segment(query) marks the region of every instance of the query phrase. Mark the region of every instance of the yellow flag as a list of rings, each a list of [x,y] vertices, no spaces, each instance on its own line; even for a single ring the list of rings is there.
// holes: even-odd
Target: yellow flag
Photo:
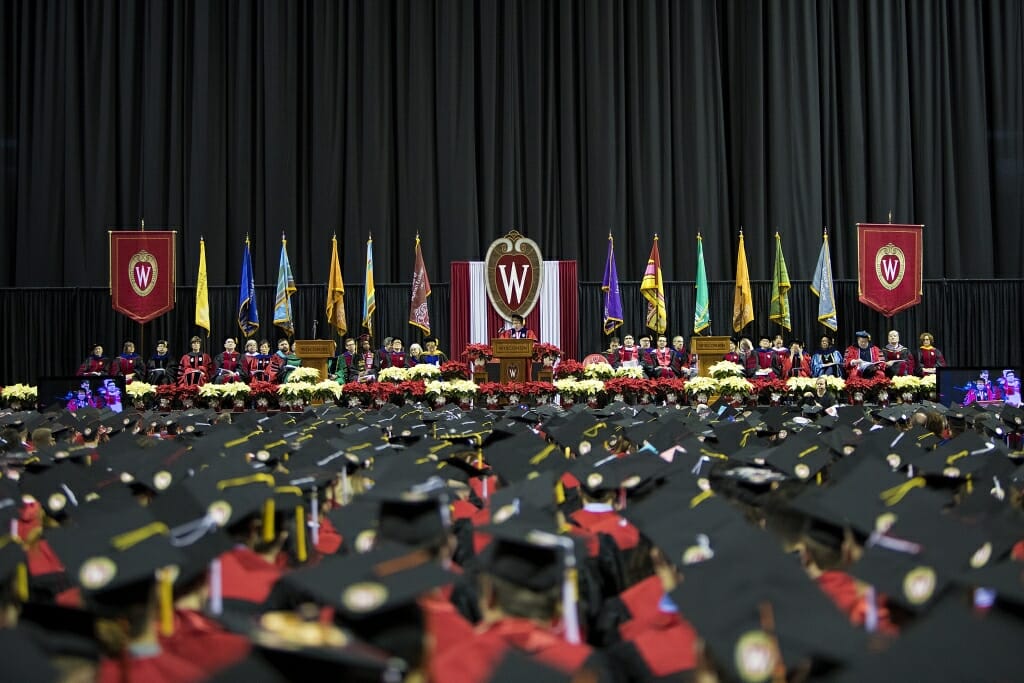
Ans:
[[[743,235],[741,231],[739,242],[734,299],[733,328],[736,333],[740,332],[745,326],[754,321],[753,302]]]
[[[336,237],[332,237],[332,253],[329,276],[327,303],[326,311],[329,325],[335,328],[338,334],[343,337],[347,332],[347,320],[344,305],[344,287]]]
[[[200,244],[199,267],[197,279],[196,292],[195,323],[198,327],[204,328],[209,336],[211,329],[207,273],[205,251],[205,241],[201,238]]]

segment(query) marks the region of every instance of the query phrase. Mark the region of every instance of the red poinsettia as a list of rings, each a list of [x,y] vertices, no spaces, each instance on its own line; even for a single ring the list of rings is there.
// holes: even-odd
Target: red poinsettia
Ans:
[[[255,399],[261,397],[266,398],[275,397],[277,394],[277,385],[268,381],[253,380],[250,384],[250,396]]]
[[[499,396],[504,394],[504,385],[497,382],[483,382],[478,385],[477,388],[478,393],[482,396]]]
[[[754,394],[763,397],[770,397],[772,393],[781,394],[785,394],[788,390],[787,386],[784,380],[776,377],[760,377],[752,380]]]
[[[459,379],[470,379],[469,371],[465,363],[457,361],[445,361],[440,367],[440,372],[442,379],[449,381]]]
[[[560,358],[562,355],[562,351],[555,345],[548,343],[537,343],[534,345],[533,356],[534,361],[540,361],[549,356],[556,358]]]
[[[879,376],[868,379],[861,377],[852,377],[846,380],[845,385],[845,390],[852,395],[854,393],[863,393],[865,396],[870,395],[890,386],[890,380],[883,376]]]
[[[637,378],[623,377],[614,377],[604,381],[605,391],[611,395],[621,394],[625,396],[631,396],[650,395],[653,391],[653,385],[651,380]]]
[[[493,358],[493,350],[489,345],[480,343],[472,343],[467,345],[462,355],[469,360],[474,360],[481,357],[488,359]]]
[[[684,395],[686,391],[686,378],[660,378],[651,380],[652,392],[661,395],[665,395],[671,393],[678,395]]]
[[[422,398],[425,394],[425,382],[421,380],[408,380],[395,385],[396,390],[402,395],[416,399]]]
[[[555,377],[559,379],[573,378],[578,379],[583,379],[585,368],[583,364],[573,359],[565,359],[560,362],[554,371]]]

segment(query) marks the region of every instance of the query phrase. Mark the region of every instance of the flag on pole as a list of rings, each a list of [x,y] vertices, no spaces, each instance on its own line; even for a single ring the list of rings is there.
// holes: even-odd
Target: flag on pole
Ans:
[[[199,266],[196,289],[195,325],[204,328],[209,336],[211,330],[208,285],[205,251],[205,240],[201,238],[200,243]]]
[[[733,328],[735,332],[740,332],[745,326],[754,321],[753,302],[743,236],[742,231],[740,233],[734,297]]]
[[[648,262],[640,287],[641,293],[648,302],[648,307],[646,319],[646,326],[659,334],[664,333],[667,328],[667,312],[657,235],[655,235],[651,253]]]
[[[241,275],[237,317],[238,324],[245,337],[252,337],[260,327],[255,292],[254,274],[251,261],[250,244],[248,236],[246,236]]]
[[[362,326],[367,329],[371,337],[373,336],[372,316],[376,309],[373,273],[372,235],[367,242],[365,283]]]
[[[613,237],[609,234],[607,259],[602,282],[602,289],[604,293],[603,324],[604,334],[609,335],[623,324],[623,314],[621,297],[614,252]]]
[[[710,326],[709,296],[707,279],[701,235],[697,234],[697,259],[696,290],[696,300],[694,318],[694,333],[699,333]]]
[[[297,291],[288,259],[284,234],[282,234],[282,243],[276,292],[275,297],[274,324],[284,330],[289,338],[294,335],[294,325],[290,303],[290,296]]]
[[[415,255],[411,297],[408,323],[422,330],[425,334],[429,335],[431,330],[427,300],[431,293],[431,289],[421,250],[419,234],[417,234],[415,246]]]
[[[823,244],[819,256],[810,288],[819,299],[818,313],[817,318],[822,325],[834,331],[838,329],[837,314],[833,290],[833,281],[827,231],[823,236]]]
[[[769,319],[787,330],[791,330],[791,320],[788,296],[791,285],[783,253],[780,234],[776,232],[776,251]]]
[[[332,236],[332,252],[328,285],[326,312],[328,325],[335,328],[339,336],[344,336],[347,332],[347,321],[344,306],[344,284],[340,264],[336,236]]]

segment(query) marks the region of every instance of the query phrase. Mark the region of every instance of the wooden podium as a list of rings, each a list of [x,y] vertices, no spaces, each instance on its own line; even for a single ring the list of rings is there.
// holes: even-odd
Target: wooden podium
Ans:
[[[723,359],[725,355],[729,353],[730,337],[726,336],[692,336],[690,352],[698,356],[698,376],[705,377],[710,376],[708,368]]]
[[[326,380],[328,376],[328,361],[334,357],[336,349],[336,342],[332,340],[294,340],[293,352],[301,358],[304,367],[312,367],[319,370],[321,380]]]
[[[531,339],[513,338],[515,339],[493,338],[490,344],[495,356],[500,362],[500,383],[505,384],[512,382],[521,382],[530,381],[532,366],[533,349],[536,342]]]

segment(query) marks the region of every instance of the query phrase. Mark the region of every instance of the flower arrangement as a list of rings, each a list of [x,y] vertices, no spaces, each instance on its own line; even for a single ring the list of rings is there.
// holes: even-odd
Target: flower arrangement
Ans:
[[[8,405],[24,404],[28,406],[35,407],[38,396],[38,391],[37,387],[19,383],[2,388],[0,395]]]
[[[678,404],[679,398],[686,395],[688,380],[683,378],[658,378],[651,381],[651,390],[653,394],[659,401],[663,400],[670,404]]]
[[[133,403],[140,404],[145,404],[153,400],[156,396],[156,386],[154,385],[139,381],[134,381],[126,385],[126,393]]]
[[[721,379],[731,377],[743,377],[744,371],[742,366],[734,362],[722,360],[712,365],[707,369],[714,379]]]
[[[403,403],[409,400],[417,401],[422,400],[425,395],[425,384],[423,380],[408,380],[399,384],[395,385],[396,392],[392,397],[393,400],[401,398]]]
[[[867,379],[858,376],[849,378],[845,382],[845,389],[849,395],[852,403],[862,403],[876,397],[880,398],[883,391],[886,395],[884,399],[888,399],[888,389],[890,385],[890,380],[883,376]]]
[[[625,400],[630,401],[635,400],[643,396],[650,397],[653,393],[654,385],[652,380],[632,378],[628,377],[618,377],[609,379],[604,382],[604,390],[612,397],[616,397],[621,396]]]
[[[230,382],[219,386],[222,395],[233,400],[246,399],[251,395],[251,387],[243,382]]]
[[[704,397],[702,402],[706,402],[710,396],[718,392],[719,384],[716,379],[708,377],[697,377],[689,380],[686,384],[686,389],[690,396],[699,400],[702,395]]]
[[[755,389],[754,385],[746,378],[734,376],[727,376],[718,380],[718,387],[720,392],[724,394],[730,394],[736,396],[750,396],[754,393]]]
[[[381,369],[377,375],[378,382],[385,382],[400,383],[409,379],[411,370],[420,366],[415,366],[409,369],[397,367],[390,367]]]
[[[599,394],[604,391],[604,381],[593,379],[583,379],[567,378],[555,380],[554,385],[560,395],[576,398],[582,398],[595,397]]]
[[[316,384],[307,381],[293,382],[290,380],[278,386],[278,394],[283,404],[300,405],[314,397]]]
[[[446,361],[441,366],[439,371],[441,378],[448,381],[462,379],[469,379],[470,375],[469,371],[465,364],[457,361]],[[428,379],[437,379],[437,375],[433,375]],[[482,360],[485,356],[479,356]]]
[[[583,375],[586,379],[606,380],[615,376],[616,369],[607,363],[593,363],[585,367]]]
[[[803,396],[806,392],[815,392],[816,378],[796,377],[790,377],[785,381],[786,391],[794,396]]]
[[[642,367],[621,367],[614,369],[613,377],[619,377],[641,379],[645,378],[645,374]]]
[[[437,379],[443,375],[443,370],[435,365],[426,363],[422,363],[406,369],[406,380],[424,380]],[[466,369],[464,363],[454,362],[455,363],[447,362],[456,366],[460,372],[465,373]]]
[[[390,387],[394,385],[369,382],[348,382],[342,386],[342,392],[343,400],[351,407],[367,406],[371,405],[379,392],[378,385]]]
[[[581,380],[584,378],[586,369],[583,364],[573,359],[565,359],[555,368],[554,373],[556,379],[564,379],[573,378]]]
[[[199,393],[200,387],[196,385],[180,385],[176,383],[173,384],[161,385],[156,388],[156,394],[161,404],[161,408],[169,408],[174,406],[185,407],[190,407]]]
[[[287,383],[311,383],[315,384],[320,378],[320,374],[318,369],[310,367],[301,367],[297,367],[288,374]]]
[[[477,392],[477,385],[470,380],[462,380],[440,381],[432,380],[424,383],[425,391],[425,395],[430,398],[436,403],[441,403],[446,400],[450,399],[463,400],[469,400],[476,396]]]
[[[894,377],[890,380],[891,386],[902,402],[909,403],[915,401],[924,390],[921,379],[912,375]]]
[[[769,401],[774,404],[778,404],[782,396],[788,392],[788,385],[786,381],[776,377],[764,377],[757,378],[752,381],[754,392],[758,397]]]
[[[488,344],[476,343],[471,343],[466,346],[462,356],[471,361],[481,358],[488,360],[493,357],[493,350]]]
[[[533,359],[536,361],[541,361],[546,357],[562,358],[562,351],[556,346],[549,343],[535,343],[533,351]]]
[[[921,378],[921,388],[923,392],[930,393],[935,393],[937,385],[936,382],[937,379],[935,374],[929,374]]]
[[[343,393],[342,386],[335,381],[331,380],[324,380],[313,385],[313,398],[324,401],[336,401],[340,399]]]
[[[198,397],[204,401],[208,407],[216,407],[220,405],[223,398],[223,394],[221,390],[222,385],[217,385],[209,382],[199,387]]]

